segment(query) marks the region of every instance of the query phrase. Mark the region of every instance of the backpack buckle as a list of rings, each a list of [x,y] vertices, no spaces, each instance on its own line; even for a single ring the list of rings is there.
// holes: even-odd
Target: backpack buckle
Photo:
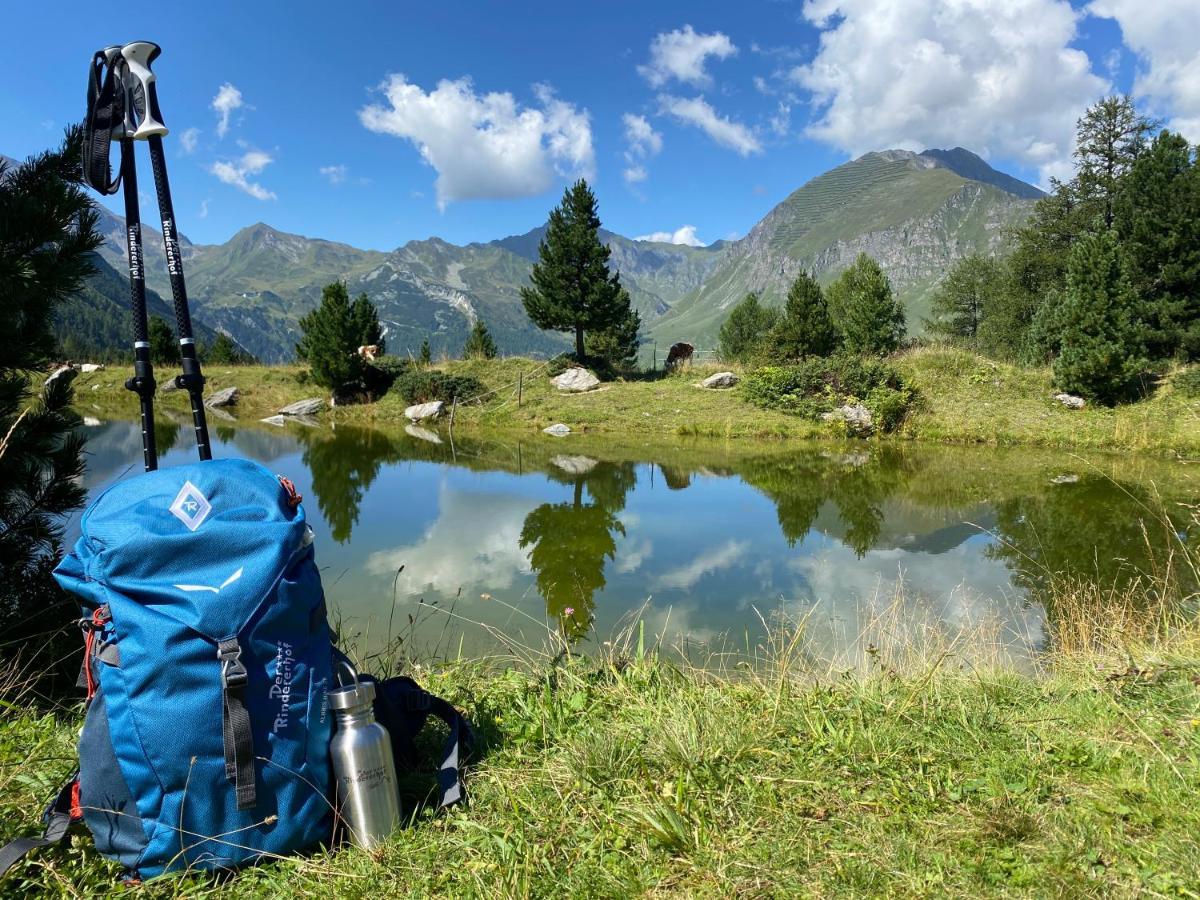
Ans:
[[[241,649],[236,640],[228,642],[223,642],[218,646],[217,657],[222,664],[221,671],[222,684],[225,689],[236,689],[245,687],[248,682],[248,673],[244,665],[241,661]]]

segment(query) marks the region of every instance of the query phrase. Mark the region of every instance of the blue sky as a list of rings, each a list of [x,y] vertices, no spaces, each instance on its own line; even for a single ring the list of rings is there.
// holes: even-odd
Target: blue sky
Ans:
[[[677,2],[341,3],[125,3],[94,15],[75,15],[52,3],[21,4],[6,12],[10,77],[0,100],[0,152],[19,158],[53,144],[65,123],[82,118],[89,55],[103,44],[145,37],[163,45],[158,71],[177,215],[182,231],[197,242],[219,242],[260,219],[287,231],[383,250],[432,234],[459,243],[523,232],[542,222],[568,180],[582,174],[594,182],[606,227],[633,237],[665,232],[681,242],[740,236],[793,189],[820,172],[873,148],[966,145],[998,167],[1038,184],[1069,172],[1072,123],[1086,105],[1109,90],[1134,91],[1143,107],[1200,142],[1200,5],[1191,0],[943,0],[824,0],[698,4]]]

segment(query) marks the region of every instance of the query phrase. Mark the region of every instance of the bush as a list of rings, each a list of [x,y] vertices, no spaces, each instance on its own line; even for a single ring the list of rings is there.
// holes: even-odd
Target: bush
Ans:
[[[1200,366],[1194,366],[1179,373],[1173,377],[1171,384],[1175,391],[1187,398],[1200,398]]]
[[[486,388],[479,380],[471,376],[457,375],[434,370],[411,370],[397,377],[392,387],[408,404],[417,404],[440,400],[449,404],[456,396],[460,402],[464,402],[485,392]]]
[[[825,359],[813,358],[795,365],[764,367],[749,374],[742,382],[743,394],[758,406],[791,412],[811,420],[819,420],[822,414],[844,404],[862,403],[870,410],[879,430],[890,432],[901,424],[915,398],[915,390],[907,385],[896,369],[881,360],[842,355]]]
[[[382,356],[368,363],[364,371],[363,382],[367,393],[375,397],[381,396],[389,391],[398,378],[412,370],[414,366],[413,360],[392,356]]]

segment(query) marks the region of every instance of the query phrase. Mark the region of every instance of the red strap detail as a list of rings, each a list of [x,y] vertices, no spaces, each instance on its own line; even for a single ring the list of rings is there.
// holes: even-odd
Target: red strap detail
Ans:
[[[104,606],[95,609],[92,616],[92,623],[93,627],[88,629],[85,641],[85,650],[84,669],[86,685],[86,703],[90,703],[96,691],[96,687],[92,666],[93,653],[96,634],[103,626],[107,620]]]
[[[81,803],[80,782],[77,776],[72,783],[70,797],[71,795],[69,814],[72,821],[77,821],[83,819],[83,813]]]
[[[288,505],[295,509],[302,501],[302,495],[299,494],[293,482],[284,476],[280,475],[277,477],[287,496]]]

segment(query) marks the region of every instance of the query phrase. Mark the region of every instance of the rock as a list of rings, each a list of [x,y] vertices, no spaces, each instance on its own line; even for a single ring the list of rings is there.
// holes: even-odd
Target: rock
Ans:
[[[574,367],[566,370],[552,379],[552,382],[560,392],[585,392],[593,390],[599,387],[600,383],[599,379],[586,369],[579,367]]]
[[[588,473],[598,465],[598,460],[583,455],[558,455],[551,458],[551,463],[562,470],[573,475],[583,475]]]
[[[564,437],[571,433],[571,429],[563,423],[558,423],[543,429],[544,433],[558,437]]]
[[[319,424],[317,420],[311,416],[307,415],[289,415],[278,414],[259,420],[267,424],[283,427],[290,423],[300,424],[309,427],[314,427]]]
[[[443,401],[438,400],[411,406],[405,409],[404,416],[414,422],[430,418],[435,418],[442,413],[444,405]]]
[[[91,388],[92,392],[100,389],[101,385],[99,384],[93,384]]]
[[[739,380],[738,376],[732,372],[727,371],[713,374],[701,382],[702,387],[710,389],[717,389],[730,388],[737,384]]]
[[[207,412],[208,418],[228,422],[235,422],[238,420],[225,409],[217,407],[208,407]]]
[[[85,363],[80,366],[80,371],[85,374],[89,374],[104,370],[105,366],[101,364]]]
[[[179,389],[174,376],[170,376],[158,383],[157,391],[161,394],[169,393]]]
[[[1069,484],[1074,484],[1079,482],[1080,476],[1076,474],[1061,474],[1051,479],[1051,483],[1056,485]]]
[[[48,387],[60,380],[64,380],[67,384],[79,374],[72,366],[68,365],[57,369],[46,378],[45,386]]]
[[[279,414],[286,416],[311,416],[317,414],[325,408],[326,404],[325,400],[318,398],[311,398],[292,403],[279,410]]]
[[[1069,409],[1077,410],[1085,408],[1086,401],[1081,397],[1063,392],[1055,395],[1054,399]]]
[[[103,424],[101,420],[92,416],[82,416],[82,422],[85,427],[98,427]]]
[[[289,418],[281,414],[277,414],[266,418],[260,419],[261,422],[280,427],[285,426]]]
[[[873,433],[874,428],[871,413],[866,407],[860,404],[841,406],[832,411],[822,415],[823,421],[840,421],[844,422],[848,431],[855,436],[866,437]]]
[[[407,434],[417,439],[435,444],[441,444],[442,442],[438,434],[420,426],[409,423],[404,429]]]
[[[205,405],[211,408],[217,408],[227,406],[234,405],[238,402],[239,394],[239,389],[235,386],[230,386],[214,393],[205,400]]]

